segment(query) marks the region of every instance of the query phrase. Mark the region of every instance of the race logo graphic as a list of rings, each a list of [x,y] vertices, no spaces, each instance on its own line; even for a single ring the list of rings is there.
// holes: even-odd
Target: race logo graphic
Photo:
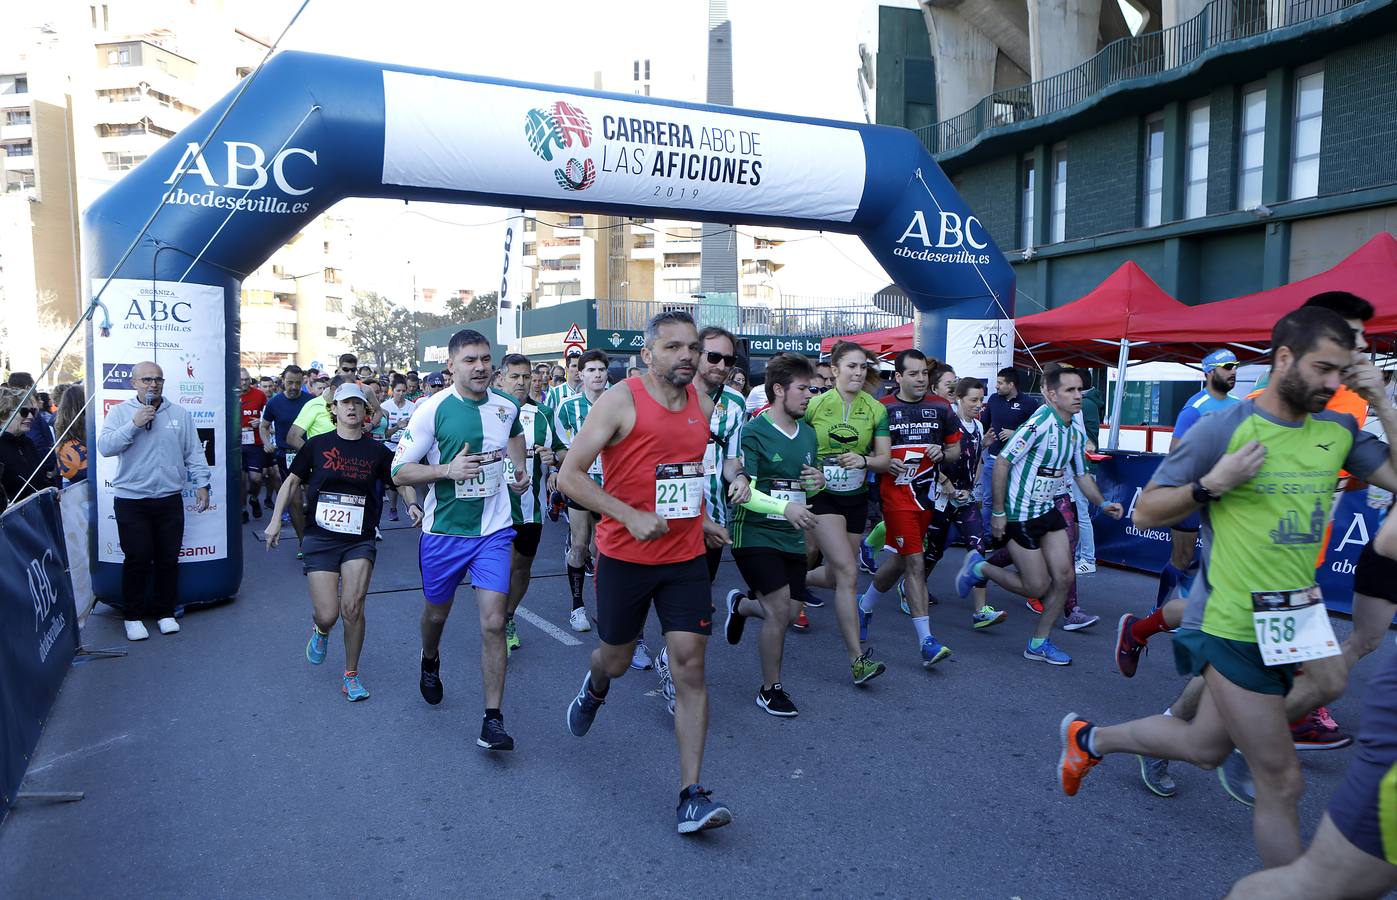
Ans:
[[[551,107],[530,109],[526,116],[525,135],[533,152],[545,161],[554,162],[554,152],[568,156],[563,166],[554,170],[554,175],[560,187],[568,191],[583,191],[595,183],[597,172],[592,158],[567,155],[591,147],[592,130],[590,121],[581,110],[560,100]]]

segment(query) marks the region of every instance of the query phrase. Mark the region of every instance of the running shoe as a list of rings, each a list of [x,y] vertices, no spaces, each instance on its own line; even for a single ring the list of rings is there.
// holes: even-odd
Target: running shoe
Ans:
[[[1079,631],[1095,625],[1100,620],[1099,616],[1091,615],[1084,612],[1078,607],[1065,617],[1063,628],[1066,631]]]
[[[859,565],[862,570],[870,574],[875,574],[877,569],[876,561],[873,549],[863,542],[860,542],[859,559]]]
[[[291,516],[289,512],[284,512],[282,515],[282,522],[284,525],[288,525],[292,524]]]
[[[590,673],[586,673],[581,688],[568,707],[566,715],[566,721],[568,729],[575,737],[584,737],[592,725],[598,710],[605,700],[594,697],[589,689],[590,681]]]
[[[328,635],[320,632],[317,627],[313,626],[312,634],[305,648],[305,656],[312,665],[319,665],[323,663],[327,655]]]
[[[1061,788],[1067,796],[1075,796],[1078,792],[1081,781],[1090,770],[1100,761],[1100,757],[1094,757],[1082,748],[1079,737],[1084,731],[1091,728],[1091,723],[1086,720],[1078,718],[1075,713],[1068,713],[1060,722],[1060,735],[1062,747],[1059,763],[1059,775]]]
[[[952,655],[952,651],[933,636],[928,635],[921,643],[921,656],[923,668],[929,669]]]
[[[1146,649],[1146,644],[1140,642],[1134,638],[1131,629],[1136,622],[1141,620],[1137,617],[1128,613],[1122,615],[1118,623],[1118,628],[1115,658],[1117,666],[1122,675],[1128,678],[1133,678],[1137,670],[1141,654]]]
[[[590,577],[594,577],[595,573],[594,561],[589,553],[584,559],[584,564],[583,566],[585,574]]]
[[[260,519],[263,513],[262,507],[258,499],[254,497],[249,498],[249,505],[251,509],[253,518]]]
[[[1142,780],[1147,789],[1158,796],[1166,798],[1174,796],[1177,791],[1177,785],[1168,770],[1168,760],[1137,755]]]
[[[428,661],[424,656],[421,661],[421,670],[419,687],[424,700],[433,706],[439,704],[443,698],[444,691],[442,682],[439,676],[440,659],[439,654],[436,659]]]
[[[900,578],[897,587],[900,600],[900,609],[904,615],[910,616],[911,612],[906,593],[905,580]]]
[[[1084,560],[1077,563],[1075,569],[1077,575],[1086,575],[1093,574],[1097,571],[1096,564]]]
[[[665,699],[668,711],[673,716],[675,712],[675,688],[668,661],[667,648],[665,646],[655,658],[655,669],[659,677],[661,695]]]
[[[514,739],[508,734],[504,727],[503,720],[498,718],[486,717],[483,721],[480,735],[476,742],[477,746],[487,750],[499,752],[509,752],[515,749]]]
[[[687,834],[728,825],[732,820],[732,813],[724,804],[711,800],[711,792],[694,783],[682,791],[676,812],[677,822],[677,829],[680,834]]]
[[[860,642],[867,642],[868,638],[868,627],[872,617],[872,613],[863,611],[861,607],[856,604],[856,613],[858,617],[859,627],[859,638]]]
[[[1066,666],[1071,664],[1071,657],[1059,649],[1049,640],[1045,640],[1039,648],[1035,649],[1030,645],[1026,646],[1023,655],[1025,659],[1041,661],[1056,666]]]
[[[809,629],[810,623],[803,609],[792,624],[792,627],[800,631],[805,631]]]
[[[296,556],[296,560],[300,561],[304,559],[304,554],[302,550],[298,550]]]
[[[547,512],[550,521],[555,522],[559,521],[560,516],[565,506],[565,500],[564,496],[560,491],[554,490],[549,494],[549,504]]]
[[[369,698],[370,694],[364,687],[357,673],[344,673],[342,691],[349,702],[361,701]]]
[[[389,521],[394,522],[399,521],[399,515],[395,504],[389,511],[388,516]]]
[[[569,620],[571,628],[576,632],[582,633],[591,631],[591,626],[586,611],[585,607],[579,607],[571,611]]]
[[[978,550],[970,549],[966,554],[956,577],[956,591],[962,599],[969,598],[972,588],[985,584],[985,579],[975,576],[972,568],[977,564],[984,561],[985,557]]]
[[[770,715],[780,717],[794,717],[798,714],[798,710],[781,684],[777,681],[770,690],[760,687],[756,700],[756,704]]]
[[[1352,736],[1341,731],[1328,715],[1327,710],[1321,707],[1290,727],[1295,749],[1299,751],[1316,751],[1341,749],[1354,743]],[[1325,719],[1332,723],[1332,727],[1325,724]]]
[[[521,645],[515,621],[512,617],[506,620],[505,632],[507,655],[519,649]]]
[[[1043,605],[1040,599],[1034,598],[1028,598],[1026,601],[1027,608],[1032,612],[1038,615],[1043,615]]]
[[[637,641],[630,664],[630,668],[639,671],[649,670],[653,665],[652,661],[643,639]]]
[[[740,643],[744,630],[746,617],[741,614],[738,610],[740,603],[744,596],[740,590],[734,589],[729,591],[726,597],[727,618],[725,622],[724,631],[727,642],[732,645],[736,645]]]
[[[1249,807],[1253,807],[1255,802],[1255,788],[1249,766],[1241,752],[1234,749],[1217,769],[1218,778],[1224,790],[1235,800]]]
[[[975,629],[983,629],[1001,623],[1007,619],[1007,611],[999,611],[989,605],[984,605],[979,610],[972,613],[972,624]]]
[[[851,665],[853,681],[855,685],[862,685],[886,672],[886,666],[881,662],[870,659],[871,649],[858,657]]]
[[[807,588],[805,589],[802,601],[807,608],[820,608],[826,605],[826,601],[818,595],[815,594]]]

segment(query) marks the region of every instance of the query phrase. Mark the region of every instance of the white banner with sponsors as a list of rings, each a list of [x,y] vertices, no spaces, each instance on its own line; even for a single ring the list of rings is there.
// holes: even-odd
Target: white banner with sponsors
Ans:
[[[93,410],[104,419],[109,409],[137,395],[130,382],[132,368],[141,361],[154,361],[162,367],[165,379],[163,397],[186,408],[191,412],[211,473],[211,504],[204,513],[195,513],[194,486],[187,481],[183,493],[185,504],[185,532],[180,554],[181,563],[226,558],[228,538],[224,506],[230,499],[219,495],[227,481],[226,423],[232,387],[226,383],[224,353],[224,300],[222,287],[162,281],[115,279],[100,298],[109,311],[112,327],[108,337],[94,330],[93,342],[94,378],[99,390]],[[101,562],[123,562],[116,526],[111,482],[117,473],[118,457],[106,458],[95,452],[89,454],[97,488],[98,558]],[[100,290],[104,279],[94,279],[91,291]]]
[[[866,161],[862,138],[854,129],[749,117],[734,114],[399,72],[383,72],[386,113],[383,182],[387,184],[656,207],[668,206],[743,214],[851,221],[863,194]]]
[[[973,377],[992,381],[999,370],[1012,364],[1014,327],[1013,320],[1001,319],[947,319],[946,362],[951,365],[959,377]]]
[[[502,276],[497,303],[497,319],[496,342],[504,347],[507,352],[515,351],[518,340],[518,312],[522,307],[524,276],[522,253],[524,215],[521,209],[520,214],[510,217],[506,223],[503,245],[504,257]]]

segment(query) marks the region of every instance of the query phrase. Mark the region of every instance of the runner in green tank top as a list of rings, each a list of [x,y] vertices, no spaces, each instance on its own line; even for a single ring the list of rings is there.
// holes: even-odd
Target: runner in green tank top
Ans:
[[[1355,331],[1334,311],[1307,306],[1282,318],[1273,329],[1271,381],[1260,396],[1200,420],[1167,458],[1136,503],[1132,518],[1138,528],[1161,527],[1202,509],[1202,571],[1194,582],[1184,622],[1173,642],[1180,673],[1204,676],[1204,694],[1193,720],[1158,715],[1116,726],[1098,727],[1070,712],[1061,722],[1060,784],[1068,795],[1076,794],[1082,778],[1107,753],[1130,753],[1157,758],[1186,760],[1209,769],[1225,761],[1235,743],[1252,769],[1255,792],[1253,831],[1264,866],[1289,864],[1301,851],[1297,805],[1304,785],[1289,726],[1286,699],[1298,661],[1306,661],[1307,679],[1322,676],[1343,659],[1315,582],[1314,570],[1339,469],[1343,468],[1384,489],[1397,488],[1397,474],[1388,448],[1359,429],[1351,415],[1323,411],[1342,380],[1359,392],[1388,427],[1397,426],[1397,415],[1383,389],[1380,373],[1355,359]]]
[[[771,408],[743,426],[740,461],[753,486],[751,499],[733,509],[733,556],[751,592],[729,591],[725,632],[729,644],[739,643],[747,616],[763,619],[759,641],[762,681],[755,703],[771,715],[793,717],[798,710],[780,681],[785,634],[798,612],[794,598],[802,593],[806,573],[805,532],[814,528],[818,521],[806,501],[824,485],[823,473],[815,467],[817,443],[813,429],[800,420],[811,399],[810,380],[815,372],[808,359],[795,354],[783,354],[768,362],[765,386]]]

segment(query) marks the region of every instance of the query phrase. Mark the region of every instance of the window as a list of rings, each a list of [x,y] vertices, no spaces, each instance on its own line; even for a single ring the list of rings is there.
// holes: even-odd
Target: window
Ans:
[[[583,215],[569,215],[567,223],[567,227],[578,228],[583,227],[584,223]]]
[[[1158,226],[1162,221],[1164,153],[1164,127],[1162,114],[1155,114],[1146,119],[1144,134],[1144,152],[1145,162],[1142,204],[1142,226]]]
[[[633,61],[633,81],[640,81],[640,60]]]
[[[342,284],[342,278],[338,269],[330,267],[326,267],[323,274],[325,284]]]
[[[6,156],[10,158],[33,155],[32,141],[25,140],[21,141],[0,145],[4,150]]]
[[[1034,246],[1034,194],[1035,182],[1034,161],[1033,154],[1024,156],[1021,162],[1021,174],[1020,181],[1021,199],[1020,220],[1021,224],[1020,235],[1020,247],[1027,248]]]
[[[101,89],[97,90],[97,98],[110,103],[133,102],[141,100],[141,89],[133,87],[125,88]]]
[[[1295,81],[1294,123],[1292,138],[1292,158],[1289,196],[1293,199],[1316,196],[1318,192],[1319,160],[1321,144],[1324,74],[1322,67],[1308,67],[1297,71]]]
[[[700,279],[675,279],[665,281],[665,285],[671,293],[680,294],[689,294],[699,292]]]
[[[126,66],[131,64],[130,51],[130,47],[119,47],[107,49],[107,66]]]
[[[650,70],[650,60],[646,59],[644,62],[644,80],[648,81],[651,77]]]
[[[1186,135],[1187,145],[1185,164],[1185,218],[1197,218],[1206,214],[1208,177],[1208,153],[1210,118],[1210,107],[1206,100],[1190,104],[1187,111]]]
[[[103,159],[110,171],[128,171],[134,168],[146,159],[146,154],[135,154],[128,152],[103,152]]]
[[[525,242],[522,247],[522,255],[528,257],[535,256],[537,247],[536,242]]]
[[[12,109],[5,112],[5,124],[13,126],[16,125],[24,125],[33,123],[30,109]]]
[[[1260,206],[1262,199],[1262,178],[1265,142],[1266,95],[1264,85],[1246,86],[1243,91],[1239,147],[1238,174],[1238,209],[1248,209]]]
[[[537,232],[537,220],[531,217],[524,219],[523,231],[526,233]]]
[[[296,323],[286,322],[278,322],[276,325],[276,333],[278,337],[287,338],[294,340],[297,339],[297,327]]]
[[[325,307],[327,312],[343,313],[343,300],[339,297],[325,297]]]
[[[1060,242],[1065,240],[1065,226],[1067,187],[1067,149],[1065,144],[1059,144],[1052,149],[1051,196],[1051,242]]]
[[[15,192],[35,188],[35,174],[33,170],[16,170],[12,169],[5,172],[5,184],[4,188],[6,192]]]

